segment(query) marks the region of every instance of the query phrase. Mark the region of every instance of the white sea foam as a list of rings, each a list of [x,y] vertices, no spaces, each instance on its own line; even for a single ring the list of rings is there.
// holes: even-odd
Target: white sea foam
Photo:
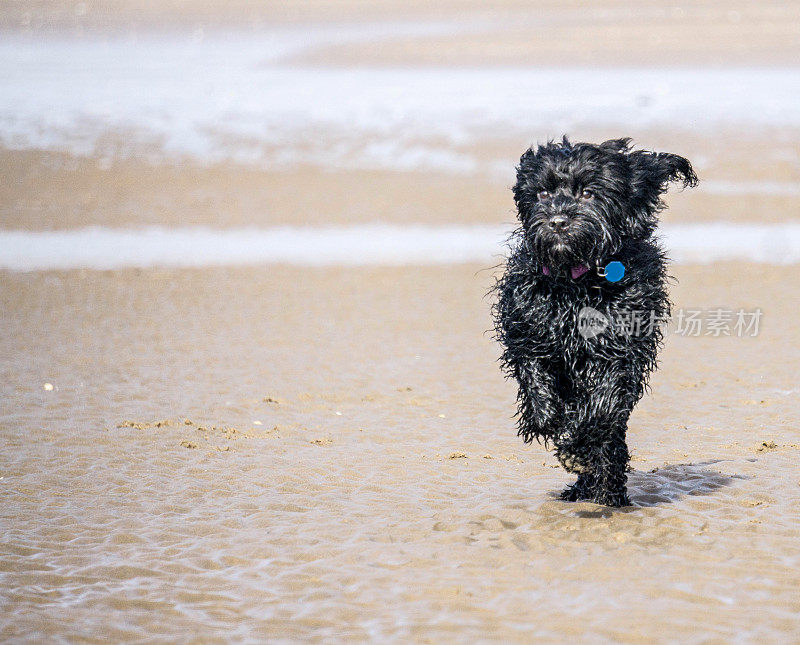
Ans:
[[[138,229],[91,228],[61,231],[0,231],[0,268],[22,271],[77,268],[110,269],[133,267],[184,267],[285,264],[299,266],[380,266],[479,263],[491,266],[503,258],[508,230],[491,226],[457,227],[367,225],[339,228],[316,228],[288,227],[265,229],[152,228]],[[736,260],[778,264],[800,263],[800,224],[746,225],[716,223],[665,227],[663,233],[664,243],[674,261],[685,263],[707,263]]]
[[[445,27],[408,25],[308,31],[286,29],[251,33],[209,35],[203,38],[148,36],[136,40],[31,38],[7,35],[0,42],[0,142],[7,146],[64,149],[81,154],[120,155],[132,154],[189,155],[202,160],[231,159],[270,165],[309,163],[349,167],[428,168],[474,173],[477,162],[467,148],[501,135],[522,141],[590,126],[632,129],[665,125],[700,130],[725,125],[800,126],[800,68],[587,69],[507,68],[322,68],[285,64],[285,57],[326,43],[385,38],[393,35],[441,30]],[[109,134],[124,132],[124,138],[109,138]]]

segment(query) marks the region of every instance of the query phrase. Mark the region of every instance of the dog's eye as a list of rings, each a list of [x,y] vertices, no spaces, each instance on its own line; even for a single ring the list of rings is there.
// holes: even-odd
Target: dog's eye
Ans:
[[[594,194],[591,190],[587,189],[584,189],[581,194],[581,198],[584,199],[588,199],[592,198]]]
[[[540,200],[545,200],[550,198],[550,194],[547,190],[542,190],[537,193],[537,198]]]

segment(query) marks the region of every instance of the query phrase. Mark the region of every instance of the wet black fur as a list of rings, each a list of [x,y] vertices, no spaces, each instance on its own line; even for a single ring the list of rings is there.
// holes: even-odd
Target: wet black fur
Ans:
[[[629,456],[626,440],[627,422],[634,405],[643,396],[664,335],[660,327],[647,334],[629,335],[606,332],[590,339],[579,334],[578,313],[586,305],[612,316],[635,310],[665,318],[671,310],[666,287],[666,258],[654,235],[658,214],[665,206],[660,197],[675,180],[692,187],[698,181],[688,160],[678,155],[632,150],[629,139],[610,140],[601,144],[571,143],[566,137],[562,140],[527,150],[521,157],[513,193],[521,224],[511,237],[511,251],[504,274],[496,286],[498,298],[493,311],[498,340],[503,344],[502,362],[506,375],[518,381],[518,433],[527,443],[534,439],[553,445],[560,463],[569,472],[578,473],[578,480],[561,494],[565,500],[587,500],[611,506],[629,505],[626,487]],[[607,282],[595,268],[612,260],[622,261],[628,271],[618,283]],[[569,267],[586,262],[592,269],[575,281],[569,276]],[[559,235],[548,224],[557,215],[568,219],[568,228]],[[542,273],[546,265],[552,274]]]

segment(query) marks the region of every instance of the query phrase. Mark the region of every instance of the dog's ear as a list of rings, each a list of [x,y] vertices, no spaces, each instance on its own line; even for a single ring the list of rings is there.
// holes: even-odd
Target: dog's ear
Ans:
[[[512,189],[515,203],[520,214],[525,206],[526,198],[525,186],[536,165],[537,151],[530,147],[521,157],[517,167],[516,182]]]
[[[631,182],[634,196],[645,202],[655,205],[656,200],[666,191],[670,183],[679,181],[683,183],[684,188],[696,186],[698,179],[692,168],[691,163],[685,158],[675,154],[667,153],[656,153],[644,151],[635,151],[628,155],[632,173]]]
[[[690,163],[686,158],[670,153],[656,153],[644,151],[636,151],[628,154],[631,172],[631,198],[633,210],[630,223],[633,237],[646,237],[653,231],[657,223],[657,214],[665,207],[660,195],[666,192],[670,183],[681,182],[684,188],[697,185],[698,179]]]
[[[625,138],[613,139],[605,141],[597,146],[600,148],[608,151],[626,154],[629,152],[632,139],[626,136]]]

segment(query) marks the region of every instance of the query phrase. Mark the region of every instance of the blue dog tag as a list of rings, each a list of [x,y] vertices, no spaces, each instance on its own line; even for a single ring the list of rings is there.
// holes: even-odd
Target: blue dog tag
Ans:
[[[604,266],[605,278],[610,282],[619,282],[625,274],[625,267],[620,261],[613,261]]]

